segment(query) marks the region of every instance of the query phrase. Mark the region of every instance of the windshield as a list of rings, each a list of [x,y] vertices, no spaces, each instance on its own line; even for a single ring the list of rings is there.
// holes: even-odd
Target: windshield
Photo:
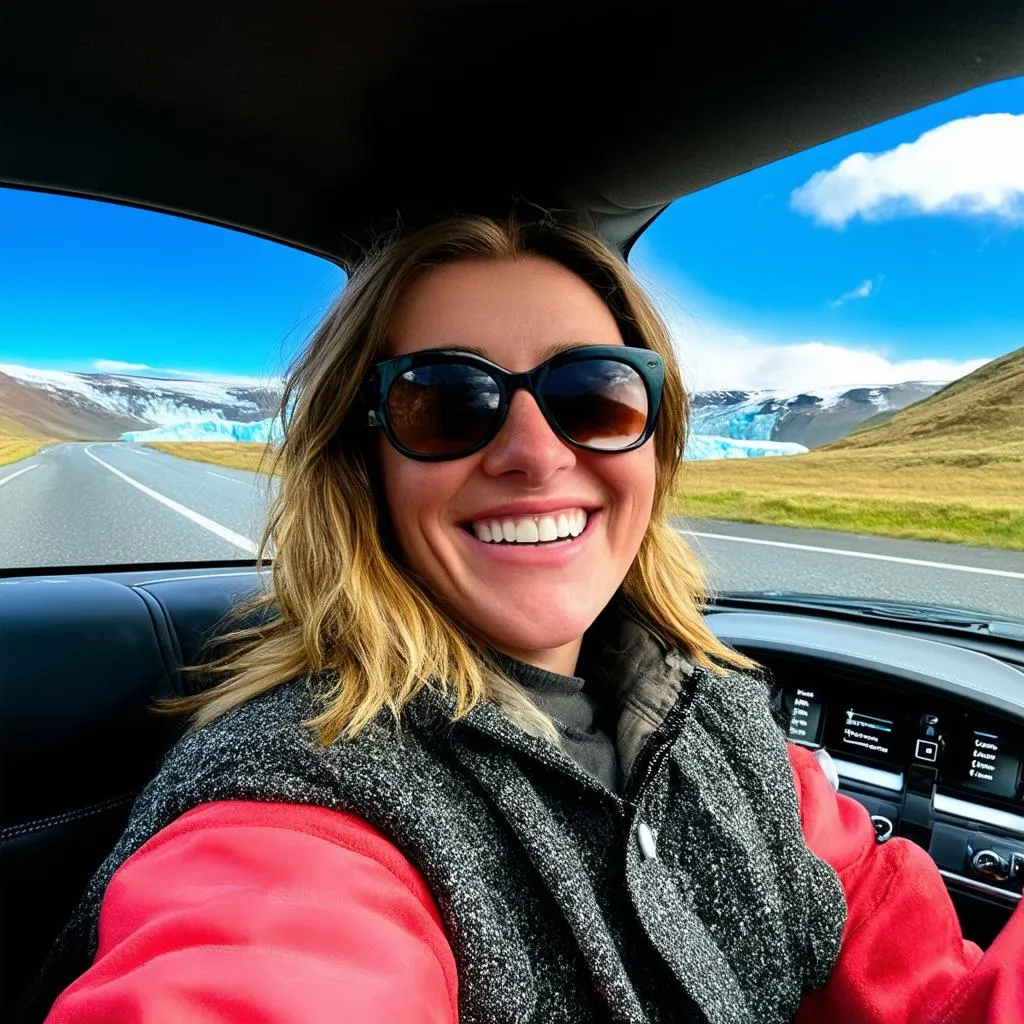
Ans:
[[[717,593],[797,593],[942,606],[1024,621],[1024,78],[964,94],[719,184],[672,204],[637,241],[629,259],[670,322],[693,411],[675,523],[701,555]],[[252,560],[275,481],[264,472],[275,440],[283,374],[345,279],[339,268],[324,259],[246,234],[158,213],[73,197],[4,188],[0,197],[0,571]]]
[[[669,321],[692,400],[691,429],[677,505],[678,524],[704,559],[719,592],[797,592],[960,608],[1024,621],[1024,78],[977,90],[799,154],[677,201],[640,237],[629,258]]]

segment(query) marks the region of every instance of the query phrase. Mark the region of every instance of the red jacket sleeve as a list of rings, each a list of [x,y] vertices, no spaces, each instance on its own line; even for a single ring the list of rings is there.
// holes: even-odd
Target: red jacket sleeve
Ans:
[[[836,793],[809,751],[791,745],[790,758],[795,775],[805,838],[811,851],[836,869],[848,903],[848,916],[838,963],[824,988],[803,1001],[795,1024],[1019,1024],[1024,1021],[1024,905],[1020,906],[986,953],[963,939],[956,913],[937,868],[925,850],[899,837],[877,845],[870,817],[858,802]]]
[[[47,1019],[48,1024],[162,1024],[258,1021],[262,1024],[338,1023],[453,1024],[457,1021],[457,970],[438,914],[424,880],[387,838],[356,818],[322,808],[243,802],[210,803],[189,812],[149,841],[119,868],[107,889],[99,920],[99,949],[93,966],[58,998]]]

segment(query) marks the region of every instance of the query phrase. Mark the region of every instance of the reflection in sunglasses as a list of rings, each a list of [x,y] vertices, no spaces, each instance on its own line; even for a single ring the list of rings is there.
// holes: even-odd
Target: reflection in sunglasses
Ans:
[[[634,442],[644,431],[647,421],[646,393],[641,385],[639,395],[624,396],[617,394],[612,397],[603,392],[592,392],[586,395],[562,398],[549,402],[551,410],[561,429],[575,441],[598,448],[613,449],[625,447]]]

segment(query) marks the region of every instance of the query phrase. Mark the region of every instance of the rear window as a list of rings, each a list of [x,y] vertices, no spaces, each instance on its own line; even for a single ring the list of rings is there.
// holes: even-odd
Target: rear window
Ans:
[[[250,235],[181,218],[74,197],[3,188],[0,201],[0,570],[252,559],[259,542],[272,481],[257,471],[268,442],[275,440],[283,372],[343,283],[343,271],[327,260]]]

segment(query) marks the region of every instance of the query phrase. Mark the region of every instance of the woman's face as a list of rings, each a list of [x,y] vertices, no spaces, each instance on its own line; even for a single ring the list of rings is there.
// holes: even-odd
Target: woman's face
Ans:
[[[654,444],[623,454],[592,454],[567,445],[551,430],[532,396],[520,389],[512,397],[508,417],[497,437],[479,453],[449,462],[427,463],[403,457],[381,435],[379,451],[386,501],[397,538],[407,562],[443,604],[503,652],[556,671],[573,672],[582,636],[619,587],[637,552],[650,520],[655,481]],[[464,261],[428,271],[403,297],[390,334],[390,356],[437,348],[469,347],[510,371],[528,371],[562,347],[624,344],[612,313],[589,285],[559,264],[536,256],[512,261]],[[477,538],[474,524],[576,516],[586,513],[586,527],[578,537],[545,543],[491,543]]]

